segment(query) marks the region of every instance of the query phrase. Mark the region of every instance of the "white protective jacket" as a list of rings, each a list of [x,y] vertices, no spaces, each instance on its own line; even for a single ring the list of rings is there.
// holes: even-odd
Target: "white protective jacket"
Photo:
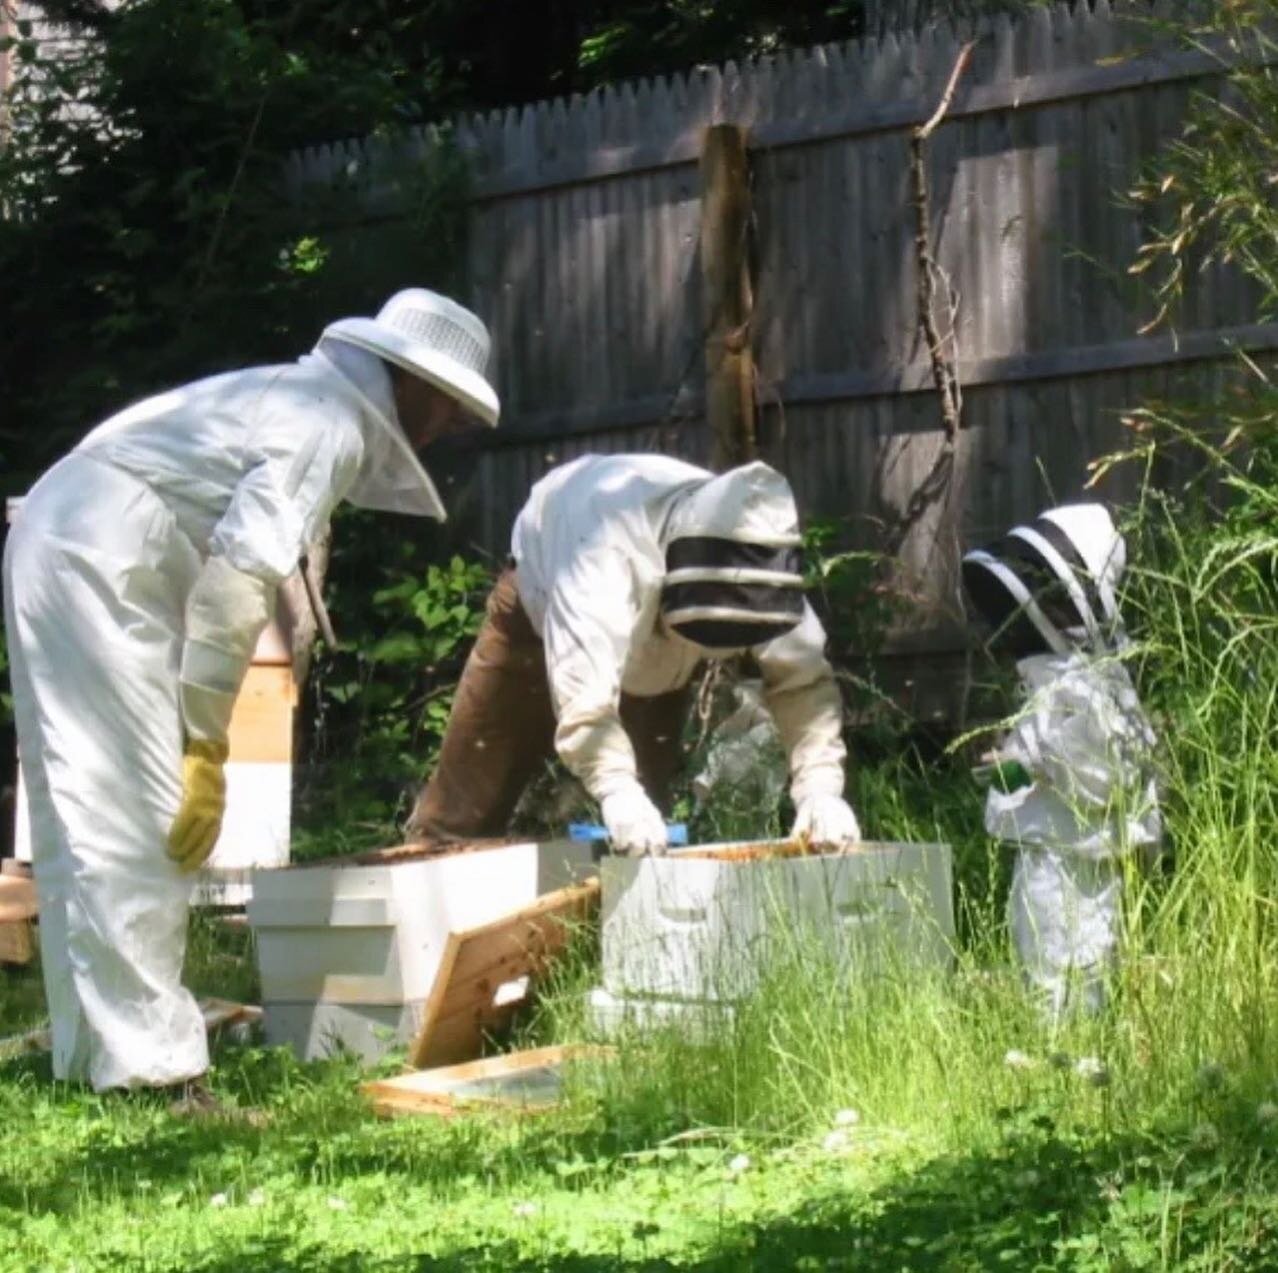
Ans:
[[[1051,1020],[1073,1006],[1096,1012],[1107,1000],[1107,978],[1118,950],[1122,903],[1123,859],[1136,851],[1157,849],[1162,835],[1153,763],[1154,732],[1138,701],[1129,673],[1116,655],[1075,654],[1030,656],[1017,664],[1026,699],[999,751],[1002,758],[1021,762],[1033,782],[1012,792],[989,790],[984,821],[988,833],[1018,849],[1007,909],[1009,926],[1021,965]]]
[[[620,693],[652,697],[686,685],[707,650],[674,633],[661,617],[661,598],[672,522],[690,534],[686,513],[697,506],[691,497],[715,475],[682,461],[658,455],[588,456],[556,469],[535,485],[515,524],[511,541],[520,598],[533,626],[545,641],[548,676],[557,719],[556,748],[561,758],[598,801],[637,782],[636,760],[618,713]],[[796,804],[816,795],[843,796],[845,755],[840,694],[824,652],[826,636],[819,621],[805,601],[798,627],[752,650],[762,672],[764,700],[773,715],[789,759],[791,792]],[[722,533],[727,527],[706,525],[705,534]]]
[[[1002,841],[1024,846],[1046,846],[1091,859],[1109,859],[1160,843],[1161,825],[1153,767],[1154,731],[1141,706],[1128,670],[1117,655],[1094,655],[1078,652],[1068,655],[1039,655],[1019,660],[1017,667],[1024,700],[997,751],[1002,759],[1020,762],[1033,780],[1031,785],[1009,792],[989,790],[985,814],[986,831]]]
[[[343,370],[320,353],[292,365],[233,372],[145,400],[105,422],[39,481],[24,500],[7,541],[4,566],[6,624],[19,744],[28,786],[34,865],[41,906],[40,931],[56,1078],[90,1080],[97,1089],[168,1084],[201,1074],[208,1062],[204,1027],[195,1002],[180,984],[191,882],[165,854],[166,836],[180,803],[183,739],[222,729],[274,591],[344,496],[415,512],[432,511],[433,489],[405,487],[389,377],[374,355],[353,350]]]

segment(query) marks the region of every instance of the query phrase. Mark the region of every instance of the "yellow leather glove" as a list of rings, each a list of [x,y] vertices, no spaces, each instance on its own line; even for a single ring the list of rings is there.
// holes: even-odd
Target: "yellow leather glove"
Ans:
[[[186,747],[183,760],[183,794],[181,806],[169,832],[167,853],[183,872],[191,872],[202,866],[212,851],[220,832],[226,801],[226,789],[224,769],[228,754],[227,743],[208,740],[191,740]]]

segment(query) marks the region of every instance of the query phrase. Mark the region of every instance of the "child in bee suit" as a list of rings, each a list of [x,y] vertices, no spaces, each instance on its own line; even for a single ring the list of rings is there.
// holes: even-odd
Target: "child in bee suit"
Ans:
[[[659,854],[667,848],[667,827],[660,808],[680,758],[680,741],[692,677],[701,661],[750,649],[762,674],[762,697],[784,743],[796,816],[794,832],[826,844],[859,841],[858,821],[843,796],[845,777],[841,695],[824,652],[825,633],[803,594],[797,509],[788,484],[776,470],[757,462],[718,475],[663,455],[595,455],[556,468],[535,485],[514,526],[511,566],[498,581],[462,677],[437,764],[409,821],[409,836],[430,841],[501,834],[525,785],[555,752],[601,805],[602,817],[614,852]]]
[[[1154,735],[1121,655],[1126,644],[1116,595],[1126,562],[1126,546],[1105,509],[1096,503],[1050,509],[1031,523],[1017,526],[999,543],[965,554],[962,569],[966,594],[992,630],[991,649],[1014,656],[1023,699],[999,747],[985,810],[986,832],[1018,850],[1007,911],[1013,943],[1028,982],[1038,991],[1052,1020],[1073,1007],[1090,1013],[1103,1006],[1119,942],[1124,862],[1157,849],[1162,835],[1153,767]]]
[[[444,519],[444,506],[414,450],[466,423],[496,424],[499,403],[485,376],[489,336],[477,316],[432,291],[409,289],[392,296],[375,318],[344,318],[327,327],[314,351],[294,363],[228,372],[144,400],[105,421],[42,477],[22,503],[7,541],[4,562],[5,616],[19,751],[28,783],[31,834],[55,1078],[90,1081],[95,1088],[173,1088],[182,1101],[201,1103],[209,1053],[201,1013],[181,981],[192,873],[211,853],[223,822],[230,714],[259,634],[274,609],[276,590],[342,499],[363,507]]]

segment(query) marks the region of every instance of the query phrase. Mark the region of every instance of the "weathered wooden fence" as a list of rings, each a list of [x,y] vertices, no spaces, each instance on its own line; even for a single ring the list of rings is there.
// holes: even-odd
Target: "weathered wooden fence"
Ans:
[[[469,539],[499,554],[527,487],[552,465],[587,451],[659,450],[707,461],[712,441],[704,420],[707,307],[703,292],[700,158],[708,125],[733,122],[748,129],[753,205],[753,312],[747,333],[756,369],[760,452],[790,475],[808,517],[851,518],[863,546],[883,544],[944,442],[927,353],[918,336],[914,226],[908,186],[909,132],[935,109],[962,41],[947,25],[641,83],[455,123],[455,135],[474,168],[469,300],[492,325],[504,415],[499,431],[452,492],[457,518]],[[1190,96],[1219,65],[1207,54],[1160,45],[1149,6],[1058,4],[982,26],[972,60],[927,155],[931,213],[940,261],[958,293],[957,345],[965,421],[948,490],[900,546],[900,582],[917,599],[893,640],[897,651],[936,653],[963,645],[956,598],[958,550],[1083,489],[1088,461],[1117,442],[1121,409],[1211,365],[1229,342],[1273,349],[1278,326],[1254,324],[1255,297],[1241,277],[1221,269],[1199,277],[1177,335],[1138,336],[1150,313],[1127,271],[1141,236],[1136,214],[1119,202],[1140,166],[1177,132]],[[378,207],[379,175],[419,161],[430,147],[422,137],[403,144],[334,146],[296,156],[291,175],[296,188],[354,171],[366,174],[369,207]]]

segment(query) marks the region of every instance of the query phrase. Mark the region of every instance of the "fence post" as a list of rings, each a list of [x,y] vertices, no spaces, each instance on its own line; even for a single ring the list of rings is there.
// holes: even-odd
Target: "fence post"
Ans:
[[[751,322],[753,298],[749,267],[748,235],[751,205],[745,128],[723,123],[707,128],[701,156],[702,205],[700,242],[705,320],[706,415],[713,439],[714,467],[721,470],[757,458]]]

